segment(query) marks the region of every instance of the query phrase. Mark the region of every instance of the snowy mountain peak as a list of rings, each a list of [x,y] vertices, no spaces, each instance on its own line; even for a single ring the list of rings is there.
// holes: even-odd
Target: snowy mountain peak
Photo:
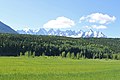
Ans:
[[[55,35],[55,33],[54,29],[50,29],[48,32],[48,35]]]
[[[47,35],[47,31],[43,28],[41,28],[34,34],[39,35]]]
[[[62,31],[59,29],[58,30],[50,29],[47,31],[46,29],[42,28],[38,29],[40,30],[33,30],[29,29],[21,30],[17,30],[18,33],[23,34],[32,34],[36,35],[34,34],[39,35],[52,35],[63,36],[77,38],[83,37],[84,38],[94,37],[97,38],[105,38],[103,37],[107,38],[106,37],[103,33],[98,31],[94,31],[90,29],[90,30],[85,32],[81,30],[77,31],[70,30]]]
[[[28,28],[24,28],[23,31],[28,32],[31,30]]]
[[[91,28],[88,32],[94,32]]]

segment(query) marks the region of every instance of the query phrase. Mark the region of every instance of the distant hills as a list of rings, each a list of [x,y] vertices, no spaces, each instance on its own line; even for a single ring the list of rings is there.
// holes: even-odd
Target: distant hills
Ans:
[[[17,32],[7,25],[3,23],[0,21],[0,33],[6,33],[17,34]]]
[[[81,30],[77,31],[68,30],[64,31],[58,30],[60,29],[56,30],[52,29],[47,30],[43,28],[38,29],[40,30],[34,30],[28,29],[22,30],[18,30],[16,31],[20,34],[26,34],[39,35],[52,35],[63,36],[77,38],[81,37],[86,38],[92,37],[99,38],[106,38],[107,36],[103,34],[103,33],[98,31],[94,31],[90,29],[90,30],[85,32]]]

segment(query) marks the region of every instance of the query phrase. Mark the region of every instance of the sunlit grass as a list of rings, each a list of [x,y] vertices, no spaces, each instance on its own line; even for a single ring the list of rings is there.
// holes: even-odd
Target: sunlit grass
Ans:
[[[81,60],[67,59],[59,57],[38,57],[34,58],[16,57],[0,57],[0,80],[119,80],[120,78],[120,61],[114,60],[92,60],[84,59]]]

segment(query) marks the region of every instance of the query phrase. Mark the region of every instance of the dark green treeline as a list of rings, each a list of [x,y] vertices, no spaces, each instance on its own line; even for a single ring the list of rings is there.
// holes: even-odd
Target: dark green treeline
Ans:
[[[105,58],[110,59],[119,59],[120,47],[120,39],[118,38],[72,38],[56,36],[44,36],[32,35],[28,35],[10,34],[0,34],[0,56],[16,56],[25,55],[26,52],[32,54],[30,55],[41,56],[60,56],[64,57],[77,58],[77,59],[82,58],[94,59],[98,58],[101,59]]]

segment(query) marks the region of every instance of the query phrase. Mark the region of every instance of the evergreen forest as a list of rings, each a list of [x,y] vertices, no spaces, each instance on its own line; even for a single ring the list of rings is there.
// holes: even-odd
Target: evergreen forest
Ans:
[[[119,60],[120,58],[120,39],[118,38],[74,38],[59,36],[52,36],[34,35],[30,35],[12,34],[0,34],[0,56],[22,56],[27,55],[28,57],[33,56],[33,57],[38,56],[60,56],[64,58],[81,59],[79,58],[90,59],[114,59]]]

